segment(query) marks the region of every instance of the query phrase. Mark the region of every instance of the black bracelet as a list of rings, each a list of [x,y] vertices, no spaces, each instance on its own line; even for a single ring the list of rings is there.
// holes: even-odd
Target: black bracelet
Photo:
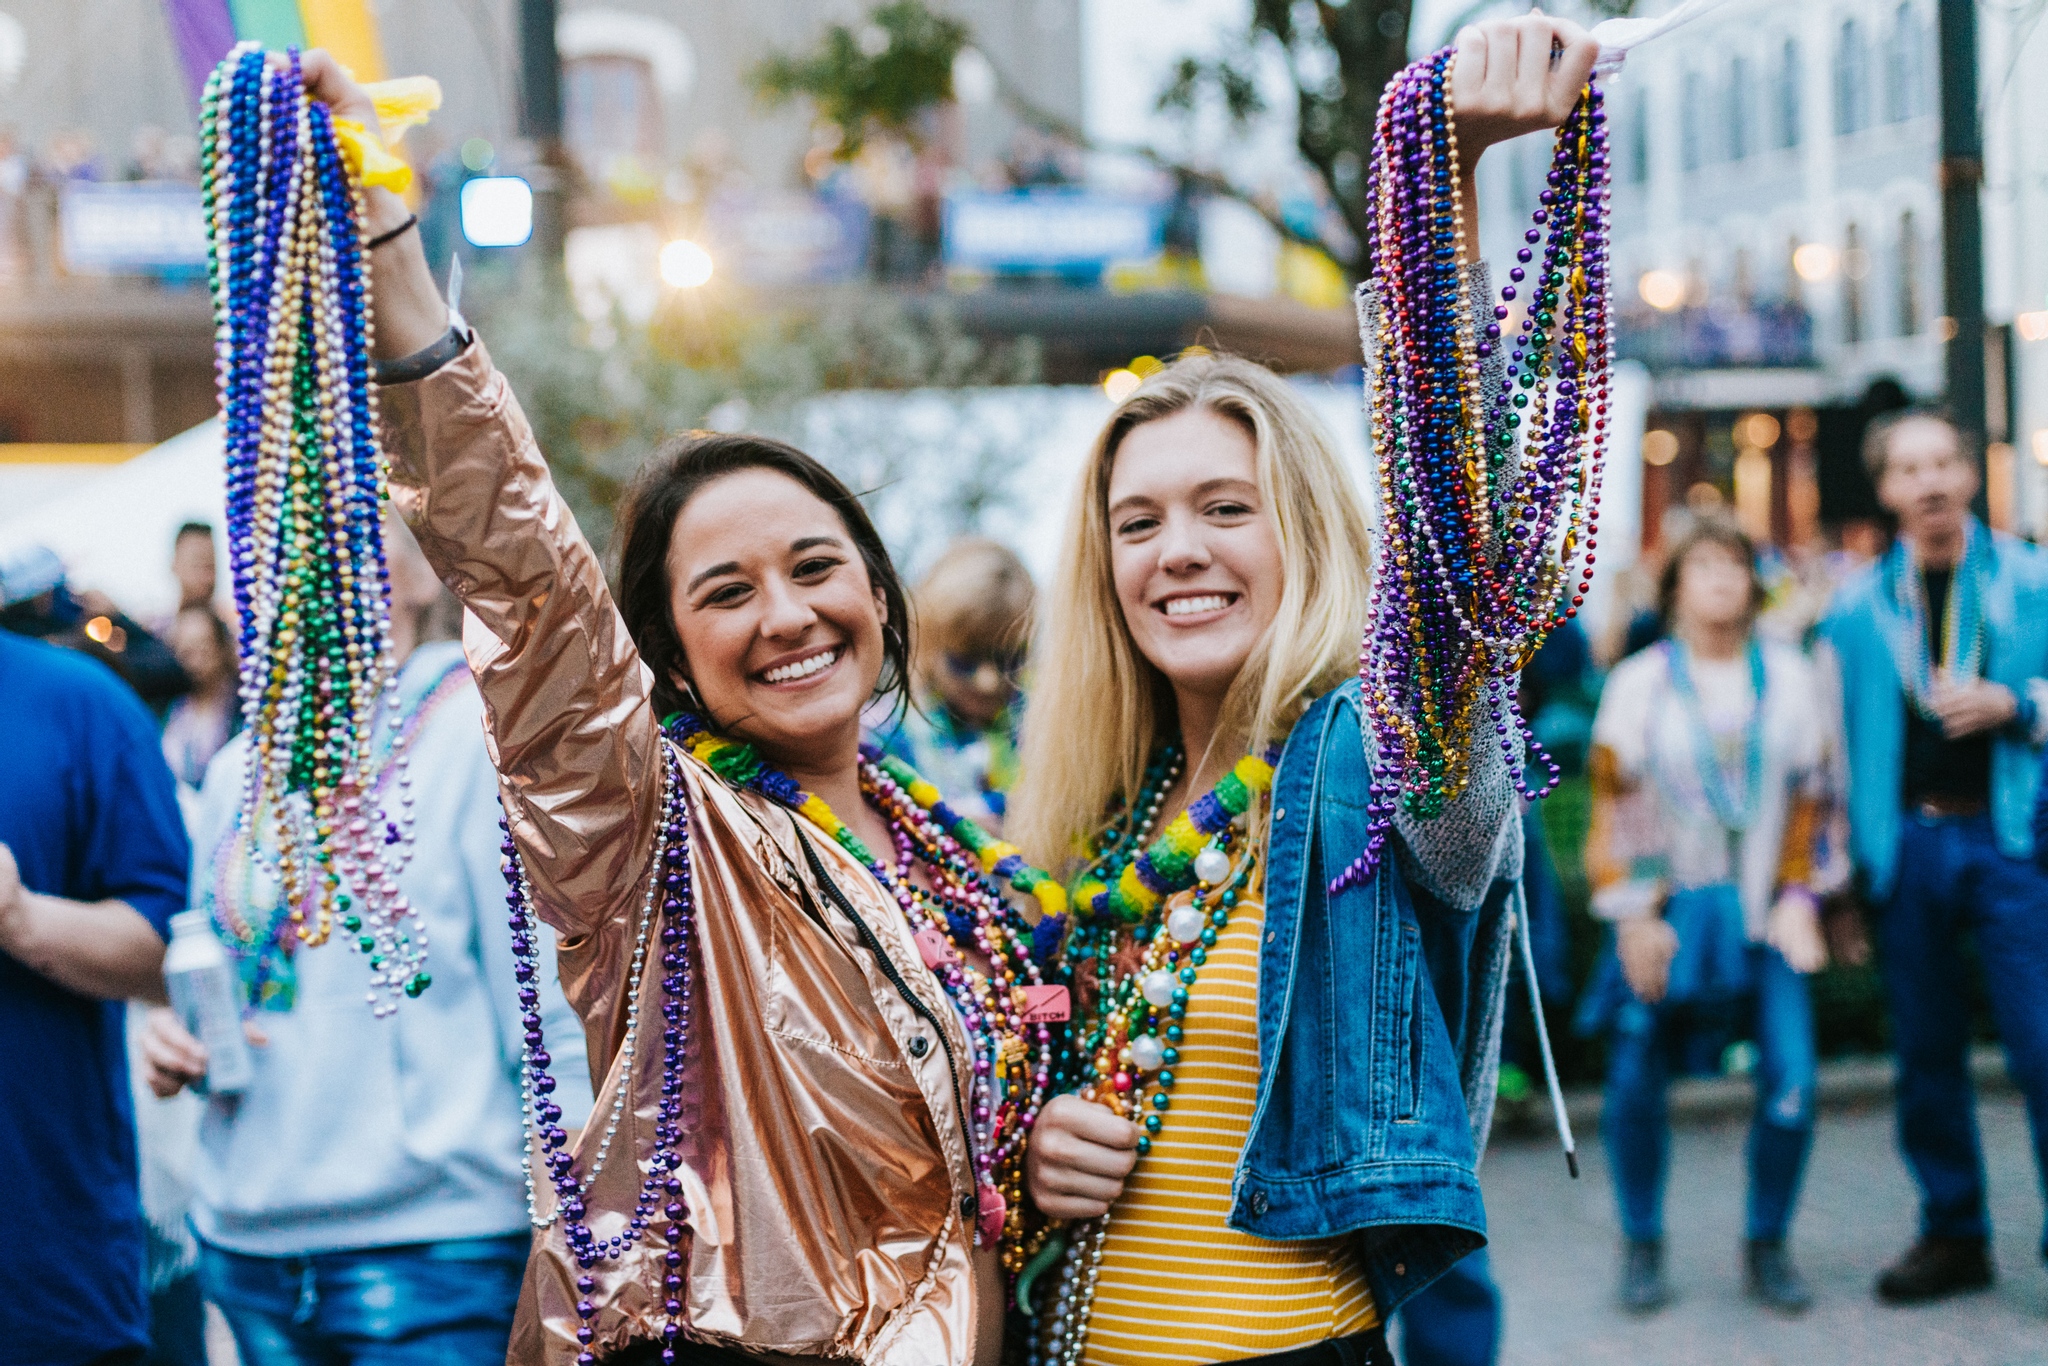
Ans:
[[[452,323],[447,332],[433,344],[414,353],[394,360],[373,362],[371,378],[380,387],[416,382],[427,377],[463,353],[473,340],[474,333]]]
[[[371,239],[365,243],[363,250],[367,252],[373,251],[395,240],[409,230],[415,228],[419,221],[417,214],[410,214],[406,220],[396,227]]]

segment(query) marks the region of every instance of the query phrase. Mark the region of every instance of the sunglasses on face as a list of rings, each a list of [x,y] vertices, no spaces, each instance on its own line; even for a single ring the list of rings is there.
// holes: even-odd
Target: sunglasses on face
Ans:
[[[1025,651],[1018,650],[1006,652],[977,654],[961,654],[948,651],[943,657],[950,673],[963,680],[971,680],[986,666],[993,666],[1006,682],[1014,682],[1021,673],[1025,662]]]

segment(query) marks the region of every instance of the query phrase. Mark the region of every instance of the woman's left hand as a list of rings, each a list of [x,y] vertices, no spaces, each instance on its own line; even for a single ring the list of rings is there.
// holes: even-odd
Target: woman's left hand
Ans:
[[[1459,31],[1451,88],[1460,153],[1468,173],[1486,147],[1561,124],[1576,104],[1598,57],[1599,43],[1579,24],[1533,11],[1522,17],[1470,25]]]
[[[1815,899],[1802,889],[1794,888],[1781,892],[1772,909],[1766,927],[1766,942],[1780,954],[1794,971],[1804,975],[1816,973],[1828,965],[1828,952]]]

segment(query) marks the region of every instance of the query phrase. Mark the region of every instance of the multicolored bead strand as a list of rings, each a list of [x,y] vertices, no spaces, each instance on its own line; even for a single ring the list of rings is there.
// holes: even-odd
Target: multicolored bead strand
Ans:
[[[1113,822],[1098,840],[1094,860],[1075,885],[1076,921],[1068,948],[1069,965],[1091,964],[1096,987],[1075,1038],[1079,1094],[1140,1125],[1139,1158],[1147,1156],[1168,1119],[1184,1037],[1183,1022],[1206,960],[1255,874],[1259,851],[1244,846],[1251,807],[1266,797],[1280,753],[1278,746],[1245,758],[1147,845],[1150,826],[1180,771],[1179,755],[1169,746],[1152,761],[1128,822]],[[1051,1301],[1041,1310],[1029,1302],[1036,1274],[1020,1277],[1020,1308],[1038,1320],[1026,1359],[1033,1366],[1076,1366],[1085,1350],[1095,1288],[1110,1215],[1049,1238],[1031,1264],[1037,1273],[1058,1265]],[[1135,881],[1158,896],[1133,923],[1112,896],[1142,860],[1151,870]],[[1162,916],[1165,899],[1191,887],[1190,902]],[[1127,949],[1135,950],[1136,962],[1127,972],[1117,968]]]
[[[202,896],[218,937],[238,963],[248,1009],[290,1010],[295,1002],[295,973],[291,950],[298,940],[272,874],[278,861],[273,851],[260,855],[252,847],[250,830],[238,821],[225,832],[210,861],[211,875]],[[449,664],[389,731],[368,807],[372,811],[387,809],[395,785],[400,859],[408,858],[414,842],[414,804],[403,761],[430,717],[447,701],[473,686],[469,667],[459,659]],[[359,943],[358,948],[370,953],[375,947]]]
[[[1210,842],[1229,828],[1270,786],[1280,750],[1276,746],[1263,755],[1246,755],[1215,786],[1176,817],[1157,840],[1110,870],[1101,857],[1076,881],[1072,895],[1078,919],[1086,920],[1110,919],[1128,926],[1143,922],[1171,895],[1194,884],[1200,871],[1196,866]]]
[[[1390,83],[1380,104],[1369,182],[1368,292],[1381,311],[1368,397],[1384,538],[1360,668],[1374,751],[1373,821],[1367,849],[1331,883],[1334,890],[1363,881],[1376,870],[1396,804],[1419,817],[1435,816],[1465,790],[1476,728],[1489,724],[1525,796],[1538,798],[1554,787],[1559,771],[1529,733],[1516,702],[1518,672],[1547,636],[1584,605],[1597,547],[1597,510],[1610,412],[1611,352],[1606,114],[1598,85],[1590,83],[1555,137],[1552,169],[1490,322],[1475,328],[1466,270],[1470,227],[1464,220],[1452,79],[1456,52],[1446,48],[1409,66]],[[1485,394],[1486,361],[1503,346],[1510,349],[1498,391]],[[1520,777],[1532,752],[1550,773],[1538,789]],[[1522,289],[1529,290],[1515,336],[1503,334]]]
[[[202,189],[216,327],[218,384],[223,408],[229,557],[240,624],[241,707],[253,750],[237,820],[251,847],[274,850],[279,891],[297,943],[324,943],[338,921],[371,963],[370,1005],[381,1016],[428,986],[425,927],[395,882],[410,846],[397,821],[376,822],[373,802],[384,762],[370,748],[377,708],[398,706],[381,520],[387,468],[379,446],[369,357],[373,333],[359,189],[327,108],[306,94],[296,50],[274,65],[253,42],[236,47],[208,78],[201,110]]]
[[[504,841],[509,914],[524,1035],[523,1115],[529,1144],[554,1185],[555,1209],[548,1217],[538,1215],[529,1165],[528,1202],[534,1228],[545,1229],[560,1219],[567,1251],[577,1264],[578,1366],[594,1366],[598,1287],[592,1272],[601,1262],[618,1260],[652,1232],[662,1245],[662,1362],[673,1366],[684,1315],[684,1238],[690,1216],[681,1179],[685,1063],[691,1012],[694,900],[689,859],[689,817],[678,756],[664,745],[664,785],[661,823],[626,986],[626,1025],[619,1056],[620,1083],[591,1169],[579,1174],[563,1127],[544,1037],[540,1000],[539,925],[516,843],[508,832]],[[655,926],[660,939],[662,1043],[661,1084],[652,1151],[635,1157],[647,1170],[623,1230],[600,1238],[590,1226],[588,1196],[617,1136],[640,1042],[642,984]]]
[[[1019,891],[1033,894],[1041,909],[1064,906],[1064,892],[1047,893],[1048,875],[1025,864],[1014,847],[994,839],[945,804],[937,790],[900,760],[863,745],[860,769],[863,796],[891,827],[893,860],[881,858],[821,799],[763,761],[751,745],[716,735],[687,711],[668,718],[665,732],[726,781],[758,792],[808,819],[871,872],[898,905],[912,929],[924,962],[953,1004],[975,1046],[970,1123],[978,1205],[977,1244],[1002,1247],[1005,1268],[1014,1274],[1022,1267],[1023,1161],[1028,1135],[1053,1083],[1058,1042],[1052,1020],[1036,1015],[1029,989],[1045,985],[1045,962],[1058,947],[1064,918],[1049,910],[1034,927],[990,879],[1000,873]],[[988,966],[986,972],[971,966],[963,954],[977,954]],[[925,870],[928,887],[913,880],[918,866]]]

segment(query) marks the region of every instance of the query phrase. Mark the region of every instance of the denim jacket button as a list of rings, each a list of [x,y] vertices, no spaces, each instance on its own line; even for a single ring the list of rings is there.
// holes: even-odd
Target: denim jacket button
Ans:
[[[1270,1206],[1268,1198],[1264,1192],[1258,1191],[1251,1195],[1249,1203],[1250,1211],[1254,1217],[1263,1217],[1268,1211]]]
[[[1406,1273],[1405,1263],[1397,1263],[1394,1269],[1396,1275],[1405,1277]]]
[[[1277,808],[1274,815],[1273,819],[1276,824],[1283,821],[1287,813],[1285,808]]]

